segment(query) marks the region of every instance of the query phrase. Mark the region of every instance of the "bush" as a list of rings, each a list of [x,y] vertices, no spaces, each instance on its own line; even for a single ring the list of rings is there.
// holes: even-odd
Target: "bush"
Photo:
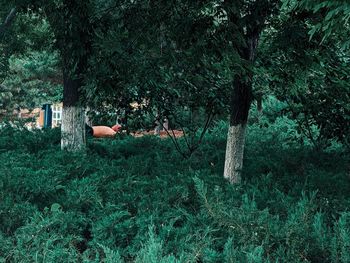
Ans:
[[[87,152],[70,153],[59,150],[59,131],[53,130],[28,132],[10,128],[0,129],[0,258],[1,262],[234,262],[349,262],[350,218],[348,210],[350,202],[348,165],[348,155],[340,146],[324,152],[300,141],[292,122],[277,119],[265,121],[270,125],[261,127],[256,122],[251,125],[248,135],[243,184],[239,186],[229,185],[222,177],[226,131],[224,122],[220,122],[208,133],[199,149],[189,159],[184,159],[176,150],[169,140],[148,136],[140,138],[127,137],[106,140],[94,139],[89,142]]]

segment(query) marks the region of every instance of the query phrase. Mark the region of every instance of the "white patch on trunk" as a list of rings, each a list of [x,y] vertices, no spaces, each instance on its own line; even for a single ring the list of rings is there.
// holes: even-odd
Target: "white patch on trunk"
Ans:
[[[62,112],[61,138],[61,148],[70,151],[77,151],[83,149],[85,146],[86,141],[85,136],[85,113],[82,107],[65,107],[64,105]]]
[[[246,124],[241,124],[234,126],[230,126],[228,130],[226,151],[225,160],[224,177],[234,184],[239,184],[241,181],[241,173],[243,166],[243,159],[245,142]]]

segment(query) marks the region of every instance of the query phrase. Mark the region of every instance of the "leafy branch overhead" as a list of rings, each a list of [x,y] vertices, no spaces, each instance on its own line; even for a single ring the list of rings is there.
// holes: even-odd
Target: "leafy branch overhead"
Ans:
[[[18,0],[13,2],[3,2],[4,10],[18,10],[15,21],[12,11],[3,14],[4,25],[13,20],[13,26],[8,28],[18,35],[7,30],[1,66],[5,88],[15,91],[4,96],[3,105],[31,107],[47,99],[54,101],[62,99],[67,106],[89,107],[94,121],[107,124],[115,123],[117,114],[128,120],[128,129],[152,129],[156,118],[167,118],[174,127],[193,137],[188,143],[190,149],[195,149],[214,120],[226,119],[229,114],[232,127],[247,125],[251,105],[256,103],[261,112],[264,98],[274,95],[289,106],[282,110],[298,120],[300,132],[310,137],[310,126],[321,131],[314,139],[315,143],[335,138],[342,142],[346,141],[348,122],[347,71],[345,66],[348,60],[348,30],[349,4],[345,1],[284,0],[244,1],[180,1],[174,2],[154,1],[35,1]],[[52,61],[42,65],[48,71],[35,73],[24,67],[14,70],[15,62],[27,65],[34,53],[37,61],[51,56]],[[23,94],[29,98],[35,93],[42,94],[36,99],[21,100]],[[131,102],[140,105],[136,110],[131,107]],[[4,103],[11,97],[15,103]],[[83,134],[83,124],[78,130]],[[243,129],[240,137],[244,143]],[[23,90],[17,87],[22,84]]]
[[[0,37],[2,38],[3,35],[8,28],[12,23],[15,18],[17,10],[15,9],[17,8],[12,8],[10,12],[7,16],[3,23],[0,26]]]

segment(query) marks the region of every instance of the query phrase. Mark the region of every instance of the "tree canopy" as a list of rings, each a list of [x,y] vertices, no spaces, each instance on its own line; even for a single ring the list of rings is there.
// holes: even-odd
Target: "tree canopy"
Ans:
[[[172,3],[161,1],[74,1],[51,1],[22,1],[3,3],[5,30],[3,34],[4,62],[3,103],[18,96],[18,101],[12,105],[24,105],[24,97],[34,105],[49,98],[56,100],[62,98],[65,104],[87,106],[106,122],[112,123],[120,112],[128,116],[135,129],[151,127],[154,119],[160,116],[170,118],[173,126],[187,130],[187,134],[195,134],[204,127],[208,127],[213,119],[224,119],[230,113],[232,125],[237,125],[246,122],[251,103],[255,100],[260,106],[262,98],[273,95],[288,104],[283,110],[298,120],[300,131],[318,145],[326,144],[329,139],[335,138],[343,142],[347,142],[349,89],[347,84],[348,38],[347,1],[292,1],[179,1]],[[41,61],[44,72],[31,72],[31,57]],[[6,25],[13,9],[16,13],[15,23],[10,28]],[[41,99],[31,100],[30,95],[38,92],[43,95]],[[62,97],[59,79],[65,87]],[[135,110],[129,105],[136,102],[139,107]],[[196,149],[194,144],[189,148]]]

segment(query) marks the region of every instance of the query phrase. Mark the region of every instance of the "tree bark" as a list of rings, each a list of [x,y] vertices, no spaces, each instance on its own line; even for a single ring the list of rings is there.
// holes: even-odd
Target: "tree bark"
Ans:
[[[85,146],[86,141],[85,134],[85,113],[84,108],[79,105],[80,89],[82,82],[81,78],[75,79],[71,77],[69,72],[65,70],[64,75],[64,86],[63,107],[62,114],[61,137],[61,150],[75,151],[82,150]]]
[[[228,130],[227,141],[226,154],[225,163],[224,178],[228,179],[232,184],[241,184],[241,173],[243,166],[243,162],[244,150],[245,142],[246,124],[240,124],[235,126],[230,126]]]
[[[61,148],[70,151],[78,151],[84,149],[86,141],[85,134],[85,116],[84,109],[79,106],[63,106],[62,114],[61,137]]]
[[[239,184],[241,181],[241,174],[243,166],[243,161],[245,142],[245,138],[248,116],[252,98],[251,83],[244,84],[238,79],[234,81],[231,100],[231,110],[230,123],[227,136],[227,142],[225,159],[224,178],[228,179],[232,184]]]

